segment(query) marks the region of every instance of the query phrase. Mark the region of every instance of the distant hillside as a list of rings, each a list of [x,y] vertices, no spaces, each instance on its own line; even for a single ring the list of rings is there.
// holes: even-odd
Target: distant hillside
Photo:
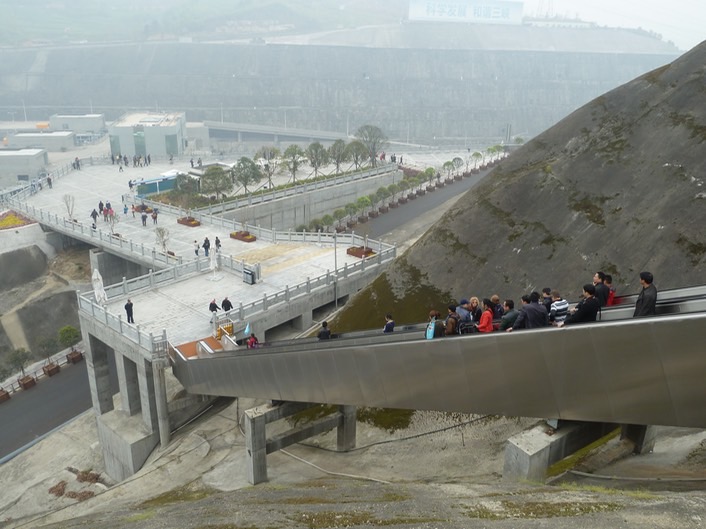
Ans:
[[[658,289],[704,283],[706,249],[706,105],[706,42],[664,68],[652,71],[588,103],[522,147],[490,173],[480,185],[460,198],[457,204],[349,306],[336,328],[379,326],[380,315],[392,310],[398,321],[422,321],[429,307],[443,309],[450,299],[475,295],[484,298],[496,293],[517,300],[524,293],[547,286],[557,288],[570,300],[578,299],[582,286],[598,269],[612,274],[619,293],[634,293],[639,290],[638,273],[644,269],[653,272]]]

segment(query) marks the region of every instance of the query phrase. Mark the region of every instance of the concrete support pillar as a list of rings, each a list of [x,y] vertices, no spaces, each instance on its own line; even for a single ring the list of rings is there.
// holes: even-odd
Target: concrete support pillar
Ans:
[[[140,411],[141,407],[137,368],[134,362],[116,351],[116,363],[119,385],[121,399],[122,409],[130,415],[134,415]]]
[[[356,440],[356,413],[357,409],[355,406],[343,405],[339,407],[339,409],[341,416],[341,421],[337,429],[337,449],[340,451],[347,451],[355,448]]]
[[[140,394],[142,417],[144,423],[148,430],[152,432],[156,430],[158,426],[158,419],[156,406],[155,391],[152,363],[142,358],[137,365],[138,379]]]
[[[307,329],[311,327],[313,322],[313,316],[311,311],[305,311],[299,316],[293,319],[293,327],[298,330],[303,330]]]
[[[245,419],[244,429],[246,446],[247,470],[247,479],[252,485],[267,481],[266,440],[266,415],[261,408],[255,408],[245,411],[244,415]]]
[[[643,454],[653,452],[656,438],[656,427],[649,425],[621,425],[621,439],[627,439],[631,441],[635,444],[634,453],[639,454]]]
[[[168,410],[168,406],[165,375],[165,369],[168,363],[167,359],[162,359],[154,362],[152,367],[154,382],[156,408],[161,448],[164,449],[169,444],[171,431]]]
[[[110,370],[108,360],[108,356],[112,351],[110,347],[98,339],[91,335],[84,335],[83,338],[86,345],[86,358],[89,382],[93,407],[98,416],[114,410],[109,374]]]

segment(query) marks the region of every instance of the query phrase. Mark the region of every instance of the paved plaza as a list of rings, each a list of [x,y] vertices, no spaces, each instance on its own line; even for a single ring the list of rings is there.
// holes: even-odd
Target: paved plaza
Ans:
[[[358,258],[347,255],[345,245],[326,243],[271,243],[260,240],[248,243],[231,239],[227,229],[205,223],[195,228],[177,224],[177,216],[166,211],[159,213],[157,225],[169,228],[168,248],[185,261],[200,259],[203,272],[165,286],[157,287],[132,294],[135,321],[143,332],[159,334],[166,328],[173,344],[207,335],[211,333],[209,303],[214,297],[219,305],[227,295],[235,308],[262,300],[297,284],[334,272],[336,266],[340,268],[359,262]],[[148,218],[147,226],[143,226],[139,215],[123,214],[122,196],[129,193],[128,181],[132,178],[151,178],[171,169],[188,170],[188,166],[155,163],[148,167],[128,168],[120,172],[117,165],[105,164],[91,165],[84,161],[81,170],[76,170],[54,180],[52,189],[45,187],[27,199],[27,203],[59,217],[68,217],[64,195],[74,196],[74,218],[87,225],[91,224],[90,214],[100,201],[109,202],[120,218],[115,230],[124,238],[149,248],[159,248],[152,219]],[[206,236],[211,242],[211,251],[215,250],[214,238],[219,237],[222,243],[221,254],[223,260],[230,258],[253,265],[260,264],[261,280],[255,285],[244,284],[242,276],[223,267],[215,273],[209,270],[210,259],[205,257],[203,248],[196,257],[194,250],[194,241],[202,242]],[[125,316],[124,306],[127,296],[111,299],[107,307],[112,314]],[[100,216],[96,224],[98,229],[109,231],[108,226]]]

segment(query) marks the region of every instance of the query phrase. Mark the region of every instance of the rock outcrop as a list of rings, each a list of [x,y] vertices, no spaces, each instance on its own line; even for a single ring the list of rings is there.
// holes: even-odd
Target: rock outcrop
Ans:
[[[460,198],[456,205],[351,304],[339,325],[340,329],[378,326],[381,315],[392,309],[398,321],[422,321],[429,307],[443,309],[450,300],[473,295],[486,298],[493,294],[518,300],[520,295],[548,286],[560,290],[568,300],[578,299],[582,284],[589,282],[597,269],[612,274],[619,294],[639,291],[638,273],[644,269],[653,272],[658,289],[703,283],[706,252],[706,186],[706,42],[671,64],[648,73],[588,103],[502,161],[478,186]]]

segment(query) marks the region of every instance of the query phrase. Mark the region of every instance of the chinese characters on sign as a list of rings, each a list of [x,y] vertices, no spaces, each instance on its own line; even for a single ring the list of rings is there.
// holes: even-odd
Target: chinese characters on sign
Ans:
[[[517,1],[495,0],[474,0],[444,1],[422,0],[411,0],[409,11],[409,20],[469,22],[496,24],[521,24],[523,3]]]

